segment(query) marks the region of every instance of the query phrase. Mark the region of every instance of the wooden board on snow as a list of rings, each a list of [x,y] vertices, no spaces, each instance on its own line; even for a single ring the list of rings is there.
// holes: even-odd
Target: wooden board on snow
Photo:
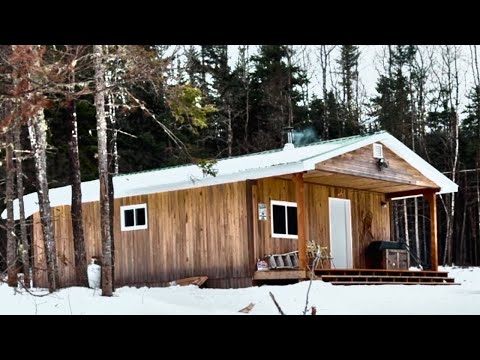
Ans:
[[[253,308],[255,304],[254,303],[250,303],[249,305],[242,309],[237,312],[245,313],[249,313]]]
[[[203,285],[208,279],[208,277],[206,276],[194,276],[196,277],[192,277],[180,279],[169,282],[169,285],[171,286],[180,285],[178,286],[196,285],[199,287]]]

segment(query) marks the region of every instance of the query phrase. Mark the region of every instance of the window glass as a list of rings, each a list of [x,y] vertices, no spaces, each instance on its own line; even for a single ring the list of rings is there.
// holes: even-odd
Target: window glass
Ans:
[[[125,227],[130,227],[135,225],[134,220],[134,210],[132,209],[127,209],[129,210],[124,210],[124,223]]]
[[[285,206],[281,205],[273,205],[273,229],[275,234],[286,234],[286,225],[285,210]]]
[[[295,207],[287,206],[287,210],[288,228],[288,234],[291,235],[298,235],[297,216],[297,208]]]
[[[140,209],[135,209],[136,220],[136,224],[134,225],[138,226],[141,225],[145,225],[145,208],[138,208]]]

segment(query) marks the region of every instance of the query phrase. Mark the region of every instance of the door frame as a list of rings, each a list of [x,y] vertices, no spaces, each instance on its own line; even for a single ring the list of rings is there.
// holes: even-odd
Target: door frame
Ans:
[[[330,252],[333,256],[332,228],[331,213],[331,203],[335,201],[340,202],[347,204],[346,209],[347,212],[346,231],[347,238],[346,251],[347,268],[354,268],[353,250],[352,227],[352,221],[351,200],[349,199],[338,198],[332,197],[328,197],[329,203],[328,209],[329,213],[329,232]],[[335,258],[333,260],[335,263]]]

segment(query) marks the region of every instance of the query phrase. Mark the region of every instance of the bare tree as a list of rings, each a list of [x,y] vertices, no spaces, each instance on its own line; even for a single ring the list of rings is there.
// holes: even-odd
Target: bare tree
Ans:
[[[53,224],[52,213],[49,198],[49,192],[47,176],[46,153],[47,142],[46,139],[46,132],[47,126],[42,108],[37,111],[36,119],[29,119],[29,130],[31,145],[33,150],[34,156],[35,169],[37,186],[37,191],[39,202],[39,210],[45,247],[47,262],[47,275],[49,286],[49,291],[53,292],[57,290],[59,286],[59,278],[56,255],[56,248],[53,230]]]
[[[301,84],[302,100],[304,109],[309,109],[310,99],[310,86],[313,76],[314,69],[312,65],[311,56],[313,46],[309,45],[304,45],[302,46],[297,46],[297,53],[298,61],[300,68],[304,70],[305,72],[306,81]],[[307,111],[306,116],[306,121],[310,123],[310,113],[311,112]]]
[[[441,47],[441,56],[443,68],[446,75],[444,85],[448,95],[448,99],[450,108],[453,112],[450,125],[448,142],[452,151],[451,169],[451,180],[455,182],[457,171],[459,155],[459,118],[458,114],[459,104],[459,69],[458,65],[460,54],[460,47],[447,45]],[[455,193],[448,194],[448,199],[446,205],[443,201],[447,217],[447,227],[444,251],[443,260],[443,264],[451,264],[452,260],[453,239],[453,235],[456,199]]]
[[[75,263],[76,281],[79,286],[88,286],[87,271],[87,264],[82,213],[81,171],[80,167],[77,120],[75,99],[73,95],[75,91],[75,79],[76,65],[81,50],[81,46],[67,46],[67,52],[70,56],[67,57],[69,72],[69,78],[70,88],[67,94],[67,105],[68,143],[68,152],[71,169],[70,173],[70,180],[72,188],[71,199],[71,214],[73,241],[75,257]]]
[[[50,293],[54,291],[59,287],[55,242],[53,231],[52,214],[50,205],[47,175],[46,152],[47,143],[46,134],[48,129],[45,119],[44,110],[48,103],[45,93],[46,83],[51,83],[53,79],[47,75],[51,74],[52,68],[43,64],[44,46],[20,45],[12,47],[12,51],[9,57],[9,63],[12,68],[13,92],[16,102],[16,113],[10,117],[20,116],[23,122],[28,122],[30,142],[33,153],[39,210],[47,263],[47,275]]]
[[[330,66],[330,58],[332,51],[337,47],[335,46],[320,45],[318,51],[318,58],[319,58],[322,75],[322,87],[323,101],[325,105],[326,103],[328,94],[327,81],[327,76],[328,70]],[[324,116],[323,123],[323,133],[322,135],[325,140],[329,138],[328,130],[330,125],[327,122],[328,116],[327,111],[327,107],[325,106]]]
[[[13,148],[12,133],[10,129],[5,133],[6,151],[6,197],[7,219],[6,223],[7,235],[7,256],[8,278],[8,285],[15,288],[18,284],[18,280],[17,276],[18,272],[17,263],[17,238],[15,233],[13,208],[14,192],[14,179],[15,173],[13,161]]]
[[[480,237],[480,149],[477,149],[475,160],[476,173],[475,190],[476,194],[477,214],[477,228],[475,233]],[[472,45],[474,46],[470,46],[471,54],[471,60],[472,68],[474,76],[474,83],[476,87],[480,87],[480,73],[477,50],[477,45]],[[478,140],[480,143],[480,131],[478,134]],[[476,258],[476,248],[474,251]],[[473,242],[476,244],[476,241]]]
[[[23,159],[24,153],[21,142],[21,134],[22,126],[18,116],[16,123],[13,129],[14,135],[14,142],[17,185],[17,194],[19,206],[20,237],[21,241],[21,255],[23,267],[24,280],[24,286],[29,289],[30,286],[30,264],[29,245],[27,235],[27,229],[25,216],[24,201],[23,168]]]
[[[239,59],[238,57],[237,67],[240,71],[240,77],[244,92],[245,96],[245,114],[244,137],[244,145],[248,148],[248,133],[250,117],[250,83],[251,79],[250,76],[249,53],[249,45],[243,45],[239,47]]]
[[[100,189],[100,214],[101,228],[102,250],[102,296],[113,296],[112,268],[112,248],[110,218],[110,205],[108,190],[108,163],[107,140],[107,128],[105,110],[105,68],[103,56],[103,45],[94,45],[93,50],[95,65],[95,101],[97,124],[98,148],[98,161]]]

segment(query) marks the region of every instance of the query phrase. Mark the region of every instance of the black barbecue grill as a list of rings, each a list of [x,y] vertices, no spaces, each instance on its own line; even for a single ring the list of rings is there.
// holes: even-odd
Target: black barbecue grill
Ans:
[[[372,269],[376,269],[385,268],[385,250],[391,250],[389,249],[398,250],[402,250],[406,249],[405,243],[401,242],[381,240],[377,240],[370,243],[366,250],[366,264],[367,268]]]

